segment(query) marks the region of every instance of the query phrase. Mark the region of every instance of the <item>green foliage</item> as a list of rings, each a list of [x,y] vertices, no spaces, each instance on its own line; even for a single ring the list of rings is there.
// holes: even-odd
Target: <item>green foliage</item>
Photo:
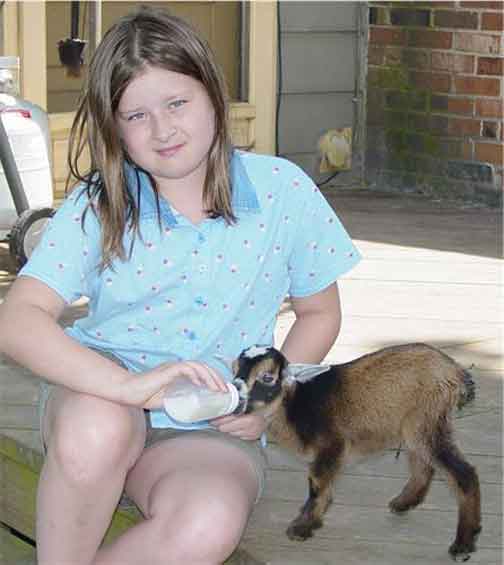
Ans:
[[[416,87],[410,79],[408,68],[401,64],[377,68],[370,79],[370,87],[384,91],[388,106],[387,109],[383,108],[383,120],[387,147],[390,154],[389,164],[395,169],[414,171],[420,174],[422,167],[418,165],[423,161],[417,157],[422,154],[431,157],[438,157],[441,147],[439,138],[429,132],[429,118],[431,110],[431,94],[429,90]]]
[[[375,74],[371,81],[371,87],[376,88],[403,91],[408,91],[412,90],[408,77],[408,70],[402,65],[399,64],[387,67],[380,67]]]

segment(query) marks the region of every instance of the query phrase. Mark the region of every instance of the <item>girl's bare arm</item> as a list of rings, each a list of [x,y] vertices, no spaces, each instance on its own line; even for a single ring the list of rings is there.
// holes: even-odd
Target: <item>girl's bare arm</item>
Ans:
[[[341,307],[337,283],[333,283],[325,289],[311,296],[291,299],[292,305],[296,318],[294,323],[288,333],[281,349],[283,353],[290,362],[311,363],[319,363],[326,355],[334,343],[339,333],[341,325]]]
[[[116,402],[148,408],[158,408],[162,406],[162,390],[178,376],[184,376],[196,382],[214,388],[225,390],[222,380],[212,369],[202,364],[193,362],[166,364],[139,375],[132,374],[112,361],[83,346],[64,332],[57,322],[65,306],[64,300],[53,290],[43,283],[31,277],[19,277],[13,284],[0,308],[0,351],[36,374],[53,383],[63,385],[75,391],[93,395]]]

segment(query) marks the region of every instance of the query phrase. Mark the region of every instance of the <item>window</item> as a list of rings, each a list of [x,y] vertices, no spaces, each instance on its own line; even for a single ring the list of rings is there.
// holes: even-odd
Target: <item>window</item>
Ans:
[[[84,52],[84,67],[89,59],[97,40],[101,35],[101,30],[106,30],[120,17],[128,13],[143,2],[101,1],[81,1],[74,4],[74,16],[72,25],[72,2],[66,1],[49,0],[46,5],[47,39],[47,109],[49,113],[71,112],[75,109],[83,78],[83,72],[78,76],[72,76],[61,63],[58,51],[58,41],[77,35],[81,39],[87,42]],[[239,101],[247,97],[241,93],[246,91],[241,80],[242,41],[241,37],[243,4],[238,1],[219,2],[215,1],[194,2],[190,1],[168,1],[166,2],[148,2],[151,5],[163,7],[190,22],[210,44],[224,73],[232,100]],[[78,9],[78,23],[76,19],[76,5]]]

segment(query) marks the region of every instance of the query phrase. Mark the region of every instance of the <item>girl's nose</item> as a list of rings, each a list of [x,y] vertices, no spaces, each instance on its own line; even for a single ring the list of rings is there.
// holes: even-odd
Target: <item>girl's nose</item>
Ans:
[[[173,121],[164,116],[162,117],[156,117],[152,119],[152,134],[155,139],[162,141],[167,141],[178,131]]]

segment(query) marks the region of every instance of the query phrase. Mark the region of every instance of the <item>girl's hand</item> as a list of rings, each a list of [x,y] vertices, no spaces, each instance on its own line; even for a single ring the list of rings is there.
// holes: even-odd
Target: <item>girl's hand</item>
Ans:
[[[266,429],[269,423],[265,412],[258,411],[251,414],[241,415],[230,415],[224,416],[211,420],[211,424],[218,430],[229,434],[244,440],[258,440],[262,434]]]
[[[163,398],[167,388],[177,379],[186,378],[196,385],[206,387],[212,390],[226,392],[227,388],[225,382],[214,369],[202,363],[194,361],[184,361],[186,362],[166,363],[139,374],[131,374],[127,381],[123,385],[122,398],[124,403],[140,407],[144,409],[158,409],[163,408]]]

